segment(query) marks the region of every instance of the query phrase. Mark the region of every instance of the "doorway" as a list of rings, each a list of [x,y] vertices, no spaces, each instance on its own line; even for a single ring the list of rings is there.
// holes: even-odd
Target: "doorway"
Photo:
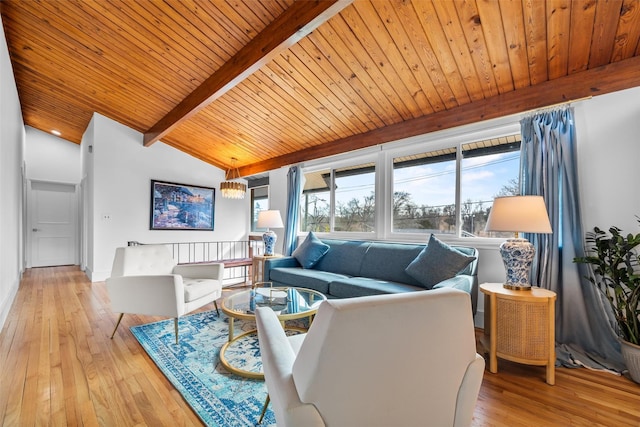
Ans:
[[[78,264],[78,205],[77,186],[72,184],[36,181],[30,181],[28,188],[29,193],[27,206],[29,245],[27,267],[38,267],[68,265]]]

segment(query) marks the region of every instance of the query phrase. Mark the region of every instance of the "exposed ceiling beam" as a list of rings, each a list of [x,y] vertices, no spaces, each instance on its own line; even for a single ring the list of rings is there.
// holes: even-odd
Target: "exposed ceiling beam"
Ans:
[[[148,130],[144,133],[144,145],[148,147],[169,133],[173,129],[234,87],[280,53],[295,44],[311,32],[352,3],[353,0],[317,0],[313,1],[297,1],[270,24],[198,87]]]
[[[278,157],[239,168],[241,176],[247,176],[293,164],[334,155],[432,132],[524,112],[586,97],[599,95],[640,86],[640,56],[628,59],[520,89],[432,114],[330,142]]]

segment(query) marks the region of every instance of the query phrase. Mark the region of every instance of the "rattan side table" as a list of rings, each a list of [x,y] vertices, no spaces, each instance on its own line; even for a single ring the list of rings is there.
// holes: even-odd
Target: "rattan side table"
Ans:
[[[485,335],[489,340],[489,369],[491,373],[497,373],[497,357],[519,363],[541,366],[546,366],[546,382],[550,385],[555,385],[555,308],[556,294],[552,291],[533,286],[530,291],[516,290],[511,290],[504,288],[502,283],[486,283],[479,286],[485,297]]]
[[[264,264],[267,259],[279,258],[283,256],[280,254],[275,254],[270,256],[262,255],[254,255],[252,258],[252,284],[264,281]]]

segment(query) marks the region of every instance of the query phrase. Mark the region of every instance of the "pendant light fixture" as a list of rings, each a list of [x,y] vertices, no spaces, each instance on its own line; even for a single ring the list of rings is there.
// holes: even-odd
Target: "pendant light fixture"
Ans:
[[[244,199],[246,192],[246,184],[240,182],[232,181],[231,180],[240,178],[240,174],[238,169],[236,166],[237,159],[232,157],[232,165],[227,171],[225,177],[226,181],[220,183],[220,188],[222,197],[232,199]]]

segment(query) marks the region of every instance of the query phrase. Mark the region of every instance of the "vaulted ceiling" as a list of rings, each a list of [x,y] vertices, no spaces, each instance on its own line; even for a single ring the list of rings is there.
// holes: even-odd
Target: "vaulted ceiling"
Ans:
[[[640,0],[511,0],[393,0],[354,0],[301,1],[285,0],[2,0],[0,8],[25,124],[47,132],[57,128],[65,139],[78,144],[95,111],[143,133],[146,146],[160,141],[223,169],[229,168],[234,157],[243,176],[313,159],[408,137],[640,85]]]

